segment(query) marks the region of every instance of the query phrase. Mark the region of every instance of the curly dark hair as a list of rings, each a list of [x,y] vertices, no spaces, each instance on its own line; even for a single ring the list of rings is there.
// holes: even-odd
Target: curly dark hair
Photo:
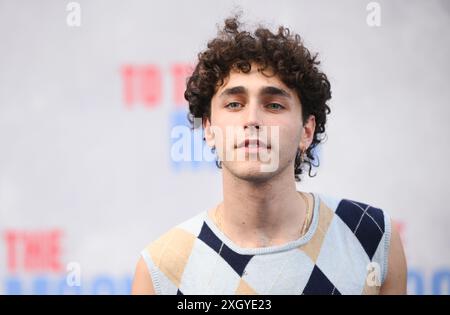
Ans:
[[[326,138],[325,132],[326,116],[330,111],[327,101],[331,99],[331,93],[330,84],[325,74],[317,68],[320,63],[317,59],[318,53],[312,55],[304,45],[301,37],[297,34],[293,34],[288,27],[279,26],[277,33],[273,33],[267,28],[260,26],[252,33],[241,29],[241,24],[238,16],[225,19],[224,29],[219,30],[217,37],[208,42],[207,49],[198,54],[198,61],[191,76],[187,78],[187,85],[184,95],[189,105],[188,119],[194,129],[194,117],[210,119],[211,111],[211,100],[216,91],[217,87],[222,85],[232,69],[248,73],[251,69],[251,64],[255,62],[262,71],[267,68],[271,69],[285,85],[294,90],[298,95],[302,105],[303,123],[305,123],[310,115],[315,115],[316,127],[312,142],[306,151],[303,159],[299,148],[295,159],[294,176],[296,181],[301,181],[300,176],[303,172],[303,165],[307,166],[309,177],[315,177],[311,173],[312,166],[319,167],[318,156],[313,154],[314,148]],[[317,158],[317,164],[313,163]],[[215,162],[220,167],[220,163]]]

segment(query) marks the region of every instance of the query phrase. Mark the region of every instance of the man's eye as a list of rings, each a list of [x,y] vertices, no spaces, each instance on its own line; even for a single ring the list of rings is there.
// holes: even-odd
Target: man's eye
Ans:
[[[281,104],[275,103],[271,103],[267,105],[268,108],[272,110],[280,110],[284,108]]]
[[[230,102],[232,103],[228,103],[225,107],[231,109],[237,109],[241,107],[242,105],[240,103],[236,102]]]

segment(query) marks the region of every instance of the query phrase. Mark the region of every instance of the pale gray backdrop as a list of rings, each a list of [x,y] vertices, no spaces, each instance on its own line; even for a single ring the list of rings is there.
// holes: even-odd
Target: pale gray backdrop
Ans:
[[[319,53],[323,68],[331,81],[333,97],[328,127],[328,141],[320,148],[321,164],[316,177],[299,184],[299,189],[335,195],[369,203],[387,210],[400,225],[409,265],[409,293],[448,294],[450,289],[450,216],[447,198],[450,194],[450,173],[448,165],[449,105],[450,5],[448,1],[377,1],[381,9],[381,26],[370,27],[367,22],[369,1],[199,1],[77,1],[81,9],[80,27],[67,25],[67,1],[4,1],[0,3],[0,234],[0,293],[83,293],[127,293],[139,251],[168,228],[212,206],[221,199],[221,178],[218,169],[202,162],[198,168],[188,163],[178,165],[171,160],[171,129],[185,108],[174,100],[174,64],[194,64],[196,55],[216,33],[216,26],[238,6],[250,27],[261,22],[273,28],[282,23],[302,35],[308,48]],[[129,65],[142,69],[151,64],[161,72],[161,99],[150,107],[139,101],[126,105],[122,68]],[[23,239],[36,240],[38,231],[62,231],[57,259],[61,267],[57,271],[44,267],[39,271],[26,266],[24,257],[34,251]],[[81,269],[81,287],[65,287],[65,265],[76,262]],[[52,242],[43,240],[40,248],[48,248]],[[14,243],[6,235],[16,235]]]

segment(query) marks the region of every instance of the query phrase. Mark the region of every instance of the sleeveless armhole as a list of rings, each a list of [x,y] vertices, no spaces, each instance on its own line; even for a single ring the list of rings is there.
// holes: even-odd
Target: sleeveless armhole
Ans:
[[[151,277],[153,286],[156,294],[161,296],[161,289],[159,281],[159,277],[158,273],[159,273],[158,269],[153,262],[153,261],[149,253],[149,249],[145,247],[145,249],[141,251],[141,256],[144,260],[146,264],[149,273]]]
[[[384,241],[384,253],[382,271],[382,284],[385,282],[387,274],[388,268],[389,258],[389,254],[391,243],[391,229],[392,231],[391,222],[391,217],[384,209],[383,211],[384,220],[385,224]]]

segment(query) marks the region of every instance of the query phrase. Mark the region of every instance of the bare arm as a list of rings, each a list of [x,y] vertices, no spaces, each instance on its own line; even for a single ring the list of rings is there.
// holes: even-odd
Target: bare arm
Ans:
[[[145,262],[143,258],[141,257],[138,262],[136,268],[132,286],[132,290],[131,294],[136,295],[156,295],[153,285],[152,279],[148,269]]]
[[[380,290],[380,295],[390,295],[407,294],[407,265],[403,247],[399,234],[395,225],[392,223],[391,241],[389,253],[388,264],[388,269],[385,281],[382,286]]]

